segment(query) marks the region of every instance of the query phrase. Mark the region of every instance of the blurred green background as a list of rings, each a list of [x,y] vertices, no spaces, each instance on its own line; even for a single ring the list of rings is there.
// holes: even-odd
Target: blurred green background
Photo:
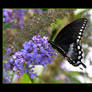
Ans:
[[[84,33],[83,39],[82,40],[82,44],[85,55],[84,60],[88,67],[86,71],[87,72],[82,71],[79,69],[75,68],[74,67],[70,65],[70,66],[74,68],[71,68],[71,70],[67,65],[68,62],[64,60],[64,59],[55,49],[55,52],[59,55],[55,56],[55,60],[53,60],[53,62],[45,67],[46,68],[40,68],[40,72],[39,76],[35,78],[31,81],[30,80],[25,73],[20,79],[17,79],[13,82],[16,83],[92,83],[92,74],[88,74],[92,71],[89,70],[92,70],[92,58],[91,59],[92,53],[90,57],[88,57],[90,52],[91,54],[92,52],[92,22],[91,15],[92,17],[92,12],[90,12],[92,9],[58,9],[42,8],[43,12],[41,13],[34,12],[30,11],[31,9],[25,13],[24,18],[24,28],[22,29],[15,27],[17,28],[11,28],[9,25],[3,26],[3,55],[6,53],[6,49],[10,47],[14,46],[14,51],[20,50],[22,48],[22,44],[26,41],[32,40],[30,39],[35,35],[39,33],[39,34],[43,36],[45,35],[50,38],[48,39],[54,40],[56,36],[60,30],[61,29],[66,25],[74,20],[80,18],[85,17],[89,20],[88,21],[87,27]],[[6,58],[5,59],[4,57],[3,62],[6,62]],[[91,49],[91,50],[89,49],[90,47]],[[90,66],[91,68],[89,68]]]

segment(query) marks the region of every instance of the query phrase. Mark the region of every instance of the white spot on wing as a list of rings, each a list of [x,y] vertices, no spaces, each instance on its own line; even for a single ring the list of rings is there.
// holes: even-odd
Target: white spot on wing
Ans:
[[[85,24],[82,25],[85,26]]]
[[[82,56],[78,56],[78,59],[82,58],[80,57]]]
[[[80,35],[83,33],[79,32],[79,36]]]
[[[78,49],[80,49],[80,46],[77,46]]]
[[[81,28],[80,31],[83,31]]]
[[[79,54],[81,54],[81,51],[79,51]]]
[[[86,23],[86,21],[83,22]]]
[[[82,36],[78,36],[79,40],[81,37]]]
[[[79,42],[79,39],[77,39],[77,42]]]
[[[88,21],[86,19],[83,21]]]
[[[84,28],[83,25],[82,28]]]

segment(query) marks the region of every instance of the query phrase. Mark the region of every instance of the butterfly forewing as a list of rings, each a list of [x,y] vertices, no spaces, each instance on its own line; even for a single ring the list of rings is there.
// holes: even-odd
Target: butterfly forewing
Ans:
[[[83,30],[84,30],[87,23],[87,19],[86,18],[82,18],[77,20],[76,20],[73,22],[64,27],[59,33],[54,41],[56,44],[60,44],[59,45],[64,43],[65,44],[66,44],[69,43],[67,44],[72,43],[77,40],[77,39],[79,35],[82,36]]]
[[[87,19],[86,18],[82,18],[77,20],[76,20],[73,22],[64,27],[59,33],[56,37],[54,41],[55,44],[59,46],[63,49],[64,49],[67,54],[70,44],[71,44],[75,42],[79,42],[81,39],[82,35],[87,23]]]

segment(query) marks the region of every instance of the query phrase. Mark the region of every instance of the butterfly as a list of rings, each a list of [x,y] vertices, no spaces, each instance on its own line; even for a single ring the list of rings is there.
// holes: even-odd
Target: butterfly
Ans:
[[[49,40],[48,42],[52,45],[52,47],[56,49],[60,54],[61,52],[62,57],[63,55],[64,57],[68,62],[74,66],[77,66],[82,65],[85,69],[86,67],[86,65],[82,62],[83,58],[83,51],[80,40],[81,40],[81,38],[83,34],[83,32],[86,26],[88,20],[85,18],[82,18],[75,20],[69,24],[67,25],[61,30],[60,31],[56,37],[54,41]]]

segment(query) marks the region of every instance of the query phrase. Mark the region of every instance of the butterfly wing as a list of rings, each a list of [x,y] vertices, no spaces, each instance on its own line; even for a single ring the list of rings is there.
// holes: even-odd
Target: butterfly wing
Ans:
[[[64,27],[59,33],[56,37],[54,41],[54,43],[60,47],[67,53],[70,45],[71,44],[75,42],[79,42],[82,36],[83,32],[83,31],[85,28],[87,23],[87,19],[86,18],[82,18],[77,20],[76,20],[73,22]]]
[[[75,66],[77,66],[81,64],[86,68],[86,66],[82,63],[83,55],[83,51],[82,47],[79,42],[74,42],[76,43],[72,43],[69,48],[67,55],[68,57],[72,59],[72,64]]]

